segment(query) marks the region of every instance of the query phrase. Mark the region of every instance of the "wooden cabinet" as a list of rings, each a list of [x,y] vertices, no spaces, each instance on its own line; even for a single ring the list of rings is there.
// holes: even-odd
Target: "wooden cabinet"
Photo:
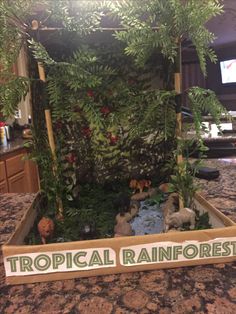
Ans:
[[[5,165],[4,161],[0,161],[0,182],[6,179],[6,174]]]
[[[19,149],[19,150],[0,156],[0,193],[8,193],[6,192],[13,193],[36,193],[39,189],[39,184],[37,166],[31,161],[27,159],[27,151],[24,149]]]
[[[9,192],[12,193],[23,193],[27,192],[28,188],[26,180],[25,172],[23,171],[9,178],[8,179],[8,184]]]
[[[7,193],[8,192],[8,188],[7,181],[5,180],[3,181],[1,181],[0,184],[0,193]]]
[[[5,163],[4,161],[0,161],[0,193],[7,193],[8,191],[8,187],[6,178],[6,174]]]
[[[6,159],[6,168],[7,176],[8,178],[16,174],[25,170],[25,165],[24,154],[17,154],[16,156]]]

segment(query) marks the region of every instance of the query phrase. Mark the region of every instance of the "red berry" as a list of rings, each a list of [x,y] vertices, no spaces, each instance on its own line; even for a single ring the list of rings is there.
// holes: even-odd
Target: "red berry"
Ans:
[[[76,157],[73,153],[69,153],[66,157],[66,159],[69,163],[73,163],[76,162]]]
[[[113,145],[114,145],[118,142],[119,138],[119,137],[115,135],[110,133],[109,137],[110,141],[110,144]]]
[[[110,111],[109,107],[105,106],[104,106],[100,108],[100,112],[105,115],[107,115],[111,112]]]
[[[91,136],[92,131],[89,127],[85,127],[83,128],[82,128],[81,132],[83,136],[88,138],[89,137]]]
[[[94,97],[94,92],[92,90],[88,90],[87,92],[87,96],[90,97]]]

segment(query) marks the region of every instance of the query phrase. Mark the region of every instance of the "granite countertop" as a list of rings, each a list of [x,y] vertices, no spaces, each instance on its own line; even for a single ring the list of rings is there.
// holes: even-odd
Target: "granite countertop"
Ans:
[[[10,153],[24,147],[24,143],[28,140],[26,140],[22,138],[17,138],[7,143],[7,145],[2,145],[1,143],[0,148],[0,156]]]
[[[236,314],[236,262],[230,263],[152,271],[121,274],[41,283],[12,286],[5,286],[3,264],[1,259],[0,264],[0,314],[32,314],[51,313],[58,314],[62,313],[97,314],[149,314],[153,313],[164,314],[206,314]],[[225,161],[208,160],[205,165],[214,166],[220,169],[221,175],[217,180],[211,181],[199,180],[203,185],[204,195],[220,210],[236,222],[236,164]],[[0,240],[4,241],[10,236],[17,222],[31,202],[34,195],[5,194],[0,196],[1,224]]]

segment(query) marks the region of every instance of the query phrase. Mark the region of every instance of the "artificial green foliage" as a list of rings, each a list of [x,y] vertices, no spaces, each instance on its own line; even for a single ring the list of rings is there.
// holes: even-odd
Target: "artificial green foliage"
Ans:
[[[76,208],[68,208],[66,211],[66,217],[69,221],[73,220],[73,222],[76,226],[76,228],[70,228],[70,240],[75,240],[81,237],[80,233],[85,224],[93,225],[96,230],[96,235],[104,238],[113,236],[114,228],[115,217],[118,212],[118,208],[116,208],[116,201],[120,193],[125,193],[130,194],[127,182],[118,182],[111,182],[105,186],[93,184],[85,185],[81,186],[80,193],[80,201]]]
[[[214,92],[208,89],[204,89],[199,87],[193,87],[188,90],[189,105],[192,112],[195,128],[196,133],[199,139],[201,136],[201,131],[204,130],[203,119],[203,114],[209,114],[213,119],[214,123],[220,128],[220,116],[224,115],[229,118],[228,112],[222,105]]]
[[[0,61],[1,67],[0,80],[4,81],[11,71],[13,66],[16,61],[23,43],[29,38],[29,41],[36,45],[31,38],[32,34],[31,24],[32,18],[28,18],[36,13],[43,19],[39,22],[41,28],[51,24],[49,23],[56,23],[57,27],[62,27],[70,31],[83,35],[93,32],[100,27],[100,21],[103,14],[100,2],[92,1],[90,4],[85,1],[78,1],[76,4],[70,1],[44,0],[40,1],[34,0],[3,0],[0,4]],[[2,95],[0,108],[6,118],[12,115],[22,97],[25,95],[28,89],[25,78],[13,78],[1,87],[1,91]],[[53,62],[47,54],[46,51],[40,50],[41,52],[46,53],[42,56],[34,56],[38,59],[47,59],[47,63]],[[41,43],[36,44],[40,46]]]
[[[98,30],[101,28],[101,19],[104,14],[102,8],[101,1],[90,1],[82,0],[78,1],[62,0],[59,1],[55,0],[44,0],[45,5],[46,4],[48,16],[47,18],[55,25],[60,26],[67,30],[71,32],[75,32],[80,35],[86,35]]]
[[[66,192],[66,185],[62,184],[61,177],[61,168],[60,163],[54,164],[52,155],[49,146],[47,138],[45,133],[42,133],[40,137],[35,136],[35,131],[36,130],[32,129],[33,134],[33,138],[24,145],[30,149],[29,158],[35,162],[36,162],[39,168],[40,172],[40,187],[42,192],[44,192],[47,197],[48,202],[50,210],[48,213],[52,215],[56,212],[56,201],[58,194],[65,198]],[[42,151],[42,144],[44,148]]]
[[[123,181],[115,181],[107,183],[105,186],[94,184],[87,184],[80,187],[80,199],[78,204],[72,204],[75,206],[65,207],[64,221],[62,222],[55,220],[55,231],[52,239],[47,239],[51,242],[63,242],[76,241],[84,239],[82,231],[86,224],[93,226],[94,232],[91,238],[111,238],[114,234],[114,226],[115,218],[119,211],[119,210],[116,206],[116,202],[120,194],[124,194],[129,195],[130,192],[128,187],[128,183]],[[40,244],[41,242],[37,230],[37,224],[41,217],[39,216],[31,231],[25,241],[28,244]],[[50,211],[50,203],[48,209],[43,214],[50,217],[54,217]]]
[[[212,229],[212,226],[209,221],[209,216],[208,212],[206,212],[202,214],[200,214],[200,212],[195,209],[196,215],[196,223],[194,231],[195,230],[201,230],[208,229]]]
[[[175,93],[162,90],[156,90],[150,86],[155,73],[152,74],[153,62],[146,66],[142,72],[130,61],[130,65],[127,65],[127,57],[121,54],[121,48],[117,45],[109,51],[108,45],[104,46],[89,47],[84,45],[71,54],[69,58],[62,61],[55,61],[41,44],[31,40],[30,44],[34,57],[47,68],[47,88],[50,106],[54,123],[57,130],[57,137],[59,157],[65,160],[67,156],[72,154],[77,158],[72,162],[74,170],[78,167],[78,172],[85,167],[84,159],[93,171],[90,175],[92,179],[103,181],[110,178],[117,179],[132,174],[134,169],[129,165],[136,162],[137,172],[143,169],[147,172],[150,149],[154,152],[163,142],[173,138],[175,131],[175,105],[174,101]],[[135,153],[140,150],[140,145],[146,147],[144,156]],[[67,184],[72,191],[78,183],[79,175],[73,184]],[[58,132],[58,122],[63,122],[64,128],[62,132]],[[158,162],[158,156],[149,163],[152,168]],[[70,177],[71,172],[66,169],[65,176]],[[164,68],[159,66],[159,72]],[[146,160],[142,161],[146,153]],[[84,132],[87,128],[88,134]]]
[[[191,165],[185,161],[183,161],[176,166],[174,170],[174,173],[171,177],[170,189],[178,193],[181,197],[182,198],[184,207],[191,208],[192,206],[193,199],[194,195],[199,188],[195,183],[192,169]]]
[[[23,43],[25,29],[24,20],[26,13],[25,9],[29,8],[26,1],[15,0],[17,1],[1,1],[0,6],[0,26],[1,24],[0,32],[0,55],[1,73],[11,69],[13,64],[15,63],[18,56]]]
[[[193,204],[193,198],[195,193],[200,189],[200,185],[196,182],[195,178],[195,174],[198,172],[200,167],[201,167],[202,161],[200,158],[194,161],[189,158],[190,157],[192,146],[193,148],[194,140],[179,140],[175,153],[176,159],[180,153],[184,153],[184,157],[183,161],[173,166],[173,173],[170,178],[170,190],[179,194],[183,201],[183,205],[188,208],[192,208]],[[201,146],[198,142],[194,145],[197,145],[197,148],[201,150]],[[173,164],[173,160],[171,163]]]
[[[0,6],[0,79],[1,83],[0,88],[0,110],[5,118],[12,116],[17,108],[17,105],[26,94],[30,84],[26,78],[13,75],[12,70],[23,44],[26,26],[24,23],[24,19],[26,15],[26,11],[25,10],[32,1],[19,1],[1,1]]]
[[[117,39],[126,43],[125,52],[129,55],[133,55],[138,65],[143,65],[150,56],[154,50],[158,49],[167,58],[174,64],[177,53],[178,43],[187,40],[191,40],[195,47],[198,55],[201,68],[204,74],[206,74],[206,59],[209,58],[212,62],[216,62],[216,56],[213,50],[209,47],[216,37],[205,27],[206,22],[218,14],[222,13],[222,6],[220,2],[211,0],[204,1],[188,0],[190,1],[174,0],[169,1],[163,0],[150,0],[146,1],[126,0],[120,1],[108,1],[107,5],[114,17],[118,17],[122,26],[125,28],[125,31],[118,31],[115,35]]]
[[[1,83],[0,88],[0,105],[1,111],[5,117],[9,117],[13,115],[17,109],[19,103],[26,95],[28,91],[29,87],[29,82],[28,78],[11,75],[3,75],[2,73],[1,78],[5,80],[5,81]]]

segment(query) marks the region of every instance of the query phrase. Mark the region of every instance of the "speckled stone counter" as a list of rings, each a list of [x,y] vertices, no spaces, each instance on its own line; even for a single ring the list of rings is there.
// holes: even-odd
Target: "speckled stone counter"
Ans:
[[[45,283],[41,283],[13,286],[5,286],[3,265],[0,261],[0,314],[14,314],[60,313],[97,314],[133,314],[137,313],[144,314],[188,314],[192,313],[205,314],[236,314],[236,262],[232,263],[152,271],[131,273],[69,280]],[[207,161],[208,166],[217,166],[221,171],[221,176],[217,180],[211,181],[200,180],[204,186],[203,190],[205,195],[219,209],[236,221],[236,164],[216,161]],[[1,241],[5,241],[9,237],[22,213],[32,200],[33,195],[4,195],[0,201],[1,215],[4,219],[1,223]]]
[[[7,145],[0,145],[0,156],[13,152],[19,149],[24,148],[24,144],[26,141],[27,140],[20,138],[18,138],[14,140],[7,143]]]
[[[0,192],[0,245],[4,243],[9,237],[13,232],[15,229],[16,223],[20,220],[24,213],[27,208],[31,205],[33,200],[35,196],[35,194],[29,194],[31,193],[23,194],[19,194],[13,193],[1,194]]]

